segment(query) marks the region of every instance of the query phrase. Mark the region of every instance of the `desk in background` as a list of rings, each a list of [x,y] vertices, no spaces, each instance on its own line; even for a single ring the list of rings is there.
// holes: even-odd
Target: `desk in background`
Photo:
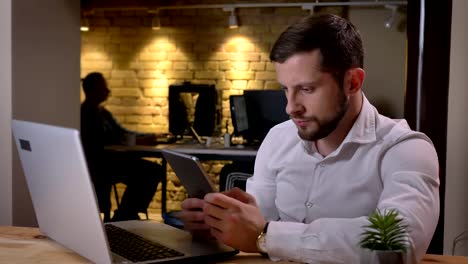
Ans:
[[[191,155],[196,156],[201,160],[217,160],[240,161],[254,161],[257,153],[257,148],[251,147],[244,147],[240,148],[235,146],[226,148],[220,145],[213,145],[209,147],[199,144],[162,144],[154,146],[141,146],[143,145],[132,146],[114,145],[105,147],[105,151],[120,152],[126,153],[140,157],[150,157],[163,158],[161,153],[163,149],[169,149]],[[167,189],[167,180],[166,175],[163,175],[161,182],[161,211],[163,215],[167,211],[166,204],[167,197],[166,193]],[[167,164],[164,158],[162,164],[164,171],[166,171]]]
[[[77,264],[90,263],[90,261],[67,249],[55,242],[45,237],[40,233],[38,228],[20,227],[4,226],[0,226],[0,263],[46,263],[51,264],[58,263]],[[255,254],[240,253],[240,254],[221,263],[232,264],[264,264],[268,263],[281,264],[291,264],[294,262],[272,262],[267,259]],[[432,255],[426,255],[420,264],[432,264],[436,263],[443,264],[468,264],[468,257]]]
[[[159,144],[161,145],[147,146],[140,145],[132,146],[114,145],[105,147],[105,151],[112,151],[125,152],[144,157],[162,157],[161,151],[164,149],[171,149],[179,152],[196,156],[201,160],[221,160],[244,161],[254,161],[257,153],[257,147],[244,147],[240,148],[235,146],[226,148],[221,145],[213,145],[209,147],[198,144]]]

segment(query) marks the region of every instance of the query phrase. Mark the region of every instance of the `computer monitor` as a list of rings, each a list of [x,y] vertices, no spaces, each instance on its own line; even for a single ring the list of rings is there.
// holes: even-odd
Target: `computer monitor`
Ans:
[[[230,99],[231,114],[233,126],[234,126],[235,134],[241,136],[246,139],[248,144],[252,144],[256,145],[261,143],[270,129],[274,126],[289,119],[289,117],[286,112],[287,100],[283,90],[246,90],[242,96],[231,96]]]
[[[229,99],[230,99],[230,105],[231,119],[234,129],[234,135],[241,135],[247,131],[249,127],[248,121],[247,110],[244,97],[243,95],[231,95]]]
[[[171,85],[169,88],[169,131],[176,136],[193,135],[195,130],[199,136],[212,136],[215,128],[216,122],[217,93],[214,85],[192,84],[187,82],[180,85]]]

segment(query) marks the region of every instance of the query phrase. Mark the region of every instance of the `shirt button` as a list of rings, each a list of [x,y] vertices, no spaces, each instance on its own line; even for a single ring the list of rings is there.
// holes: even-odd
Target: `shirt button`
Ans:
[[[305,205],[307,208],[312,208],[314,204],[311,202],[306,202]]]

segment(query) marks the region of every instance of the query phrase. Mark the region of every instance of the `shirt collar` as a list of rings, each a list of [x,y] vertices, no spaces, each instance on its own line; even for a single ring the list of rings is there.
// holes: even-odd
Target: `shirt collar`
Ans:
[[[360,113],[342,144],[350,142],[361,143],[367,143],[372,142],[376,140],[376,117],[377,113],[376,109],[372,106],[363,93],[362,94],[363,101]]]

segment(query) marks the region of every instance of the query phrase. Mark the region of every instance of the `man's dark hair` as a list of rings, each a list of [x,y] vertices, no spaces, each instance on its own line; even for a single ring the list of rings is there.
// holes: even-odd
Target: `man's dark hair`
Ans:
[[[96,82],[104,79],[102,73],[96,72],[91,72],[93,73],[89,73],[82,81],[82,85],[84,93],[88,95],[89,91],[93,90],[95,87]]]
[[[282,63],[295,54],[303,52],[309,52],[319,48],[322,56],[321,70],[332,74],[336,81],[341,85],[343,84],[344,73],[349,69],[355,67],[363,67],[363,59],[364,55],[361,37],[354,25],[347,20],[335,15],[328,14],[317,16],[310,16],[303,18],[290,26],[282,33],[274,44],[270,54],[270,60],[274,62]]]

